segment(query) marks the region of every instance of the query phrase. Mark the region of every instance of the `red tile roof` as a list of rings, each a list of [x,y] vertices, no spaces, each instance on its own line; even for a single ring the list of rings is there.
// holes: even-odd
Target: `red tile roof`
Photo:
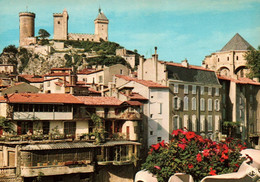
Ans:
[[[4,99],[8,102],[11,103],[53,103],[51,104],[60,103],[65,103],[78,104],[82,104],[83,102],[79,100],[74,96],[70,94],[59,94],[55,93],[51,94],[37,93],[14,93],[16,94],[12,94],[8,95],[8,99]]]
[[[97,70],[96,69],[88,68],[81,70],[76,73],[79,74],[88,74],[93,72]]]
[[[21,77],[28,81],[28,82],[35,83],[39,83],[44,81],[44,77],[43,76],[29,75],[19,75],[19,77]]]
[[[57,71],[55,70],[59,71],[63,71],[64,69],[64,71],[71,70],[72,72],[72,68],[51,68],[51,71]]]
[[[98,91],[93,88],[88,88],[89,91],[93,93],[101,93],[101,91]]]
[[[164,86],[160,84],[154,82],[150,80],[142,80],[128,76],[124,75],[115,75],[116,77],[124,79],[127,81],[134,81],[150,88],[169,88],[166,86]]]
[[[133,92],[128,96],[126,94],[122,92],[120,92],[120,93],[130,98],[130,100],[149,100],[138,93],[134,92]]]
[[[69,73],[67,72],[63,72],[61,73],[53,73],[45,74],[44,76],[50,77],[57,76],[69,76]]]
[[[138,101],[126,101],[123,103],[127,103],[132,106],[139,106],[144,105]]]
[[[92,105],[109,106],[118,106],[122,104],[123,102],[119,100],[114,97],[99,97],[83,96],[76,96],[80,101],[84,102],[85,105]]]
[[[224,76],[222,76],[218,75],[218,78],[222,80],[227,80],[240,84],[245,84],[256,85],[260,85],[260,82],[257,82],[251,79],[247,78],[241,78],[235,79],[230,77]]]

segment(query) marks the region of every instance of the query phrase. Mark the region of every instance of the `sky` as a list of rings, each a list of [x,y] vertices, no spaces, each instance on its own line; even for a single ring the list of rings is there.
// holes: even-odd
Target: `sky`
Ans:
[[[200,65],[206,56],[221,49],[237,32],[254,47],[257,48],[260,44],[260,0],[50,0],[0,0],[0,52],[2,52],[3,48],[11,44],[19,46],[19,12],[23,12],[27,11],[36,13],[35,24],[35,35],[38,35],[38,29],[46,29],[53,37],[53,13],[61,13],[66,8],[69,15],[69,33],[94,33],[94,20],[97,16],[99,7],[109,20],[109,40],[118,43],[127,49],[132,50],[136,49],[142,55],[149,59],[154,52],[154,47],[157,46],[158,50],[159,60],[180,62],[186,58],[192,65]]]

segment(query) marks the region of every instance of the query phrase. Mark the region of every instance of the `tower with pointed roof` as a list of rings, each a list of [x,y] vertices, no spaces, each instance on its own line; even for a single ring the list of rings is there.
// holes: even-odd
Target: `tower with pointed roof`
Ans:
[[[109,40],[108,39],[108,27],[109,21],[105,15],[101,10],[101,8],[99,8],[99,12],[97,17],[94,21],[95,25],[95,35],[100,38],[98,39],[103,39],[105,41]]]
[[[68,20],[69,18],[68,13],[66,9],[64,9],[63,13],[55,13],[53,14],[54,20],[54,32],[53,39],[56,40],[67,40],[68,38]]]
[[[236,33],[232,39],[219,51],[211,54],[211,55],[205,57],[203,64],[206,68],[216,71],[219,75],[224,76],[226,76],[234,78],[241,77],[245,77],[248,72],[247,68],[246,70],[246,65],[247,61],[244,59],[244,55],[248,50],[251,46],[242,36],[237,33]]]

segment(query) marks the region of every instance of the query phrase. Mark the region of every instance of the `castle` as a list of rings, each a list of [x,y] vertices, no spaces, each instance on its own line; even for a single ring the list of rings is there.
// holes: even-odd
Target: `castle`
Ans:
[[[94,21],[95,27],[95,33],[93,34],[84,34],[72,33],[68,33],[68,21],[69,17],[68,13],[66,9],[61,13],[55,13],[53,14],[54,22],[54,32],[53,39],[56,40],[69,40],[90,41],[99,42],[102,40],[107,41],[108,39],[108,27],[109,21],[105,15],[101,10],[99,7],[99,12],[97,17]],[[19,12],[20,28],[19,26],[20,32],[20,38],[19,42],[20,46],[25,46],[32,45],[36,44],[35,29],[35,13],[29,12],[21,12],[20,14]]]

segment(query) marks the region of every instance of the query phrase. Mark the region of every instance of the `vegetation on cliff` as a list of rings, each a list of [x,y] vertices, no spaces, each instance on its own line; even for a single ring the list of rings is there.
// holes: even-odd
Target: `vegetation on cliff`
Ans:
[[[245,58],[247,61],[247,66],[250,70],[250,72],[248,76],[251,78],[254,78],[255,77],[260,79],[260,47],[259,45],[258,50],[256,50],[252,48],[250,48],[248,52],[245,54]]]

